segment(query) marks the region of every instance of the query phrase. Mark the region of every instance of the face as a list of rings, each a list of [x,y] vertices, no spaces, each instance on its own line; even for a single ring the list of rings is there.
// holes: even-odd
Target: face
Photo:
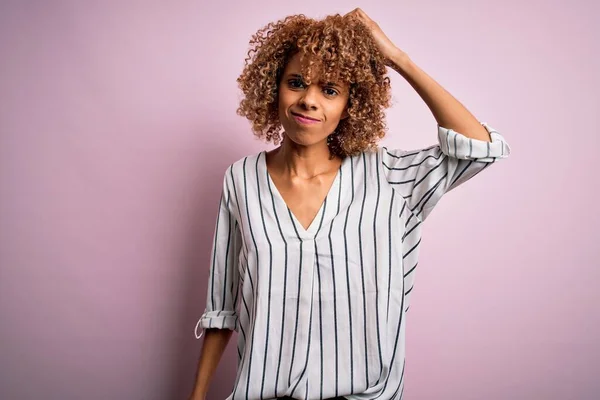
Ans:
[[[279,99],[278,106],[279,118],[287,137],[298,145],[309,146],[326,142],[327,136],[333,132],[338,125],[341,119],[348,117],[346,107],[349,96],[349,89],[347,84],[331,82],[321,82],[319,77],[313,76],[308,86],[301,74],[300,54],[296,53],[287,64],[279,85]],[[302,118],[301,115],[309,118]]]

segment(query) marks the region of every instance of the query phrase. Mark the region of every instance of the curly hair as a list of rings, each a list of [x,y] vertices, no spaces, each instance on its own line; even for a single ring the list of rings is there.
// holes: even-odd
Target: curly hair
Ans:
[[[243,71],[237,79],[238,84],[244,95],[236,112],[251,121],[254,134],[260,138],[278,145],[282,139],[282,128],[278,114],[278,92],[280,80],[288,61],[296,54],[300,52],[309,56],[309,62],[302,65],[302,75],[309,77],[315,70],[323,80],[344,83],[349,86],[348,112],[349,117],[341,120],[334,132],[327,138],[331,152],[343,158],[363,151],[376,149],[378,140],[385,136],[386,126],[384,110],[390,106],[391,90],[386,68],[386,60],[379,50],[367,26],[353,16],[332,15],[318,21],[301,14],[289,16],[282,20],[270,23],[256,32],[250,40],[250,47]]]

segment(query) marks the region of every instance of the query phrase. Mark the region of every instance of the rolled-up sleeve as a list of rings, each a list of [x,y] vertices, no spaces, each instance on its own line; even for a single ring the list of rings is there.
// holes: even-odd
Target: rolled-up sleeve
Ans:
[[[196,324],[195,332],[196,338],[200,338],[206,328],[213,328],[238,330],[237,300],[239,276],[238,267],[239,254],[241,247],[241,233],[233,209],[233,202],[232,193],[229,189],[228,173],[226,173],[223,182],[223,186],[214,234],[210,263],[210,268],[207,295],[206,308]],[[198,328],[203,331],[198,335]]]
[[[510,147],[503,137],[485,122],[480,122],[490,136],[490,142],[470,138],[458,132],[438,125],[438,144],[419,150],[408,151],[400,150],[390,150],[384,147],[381,151],[381,157],[387,180],[406,201],[409,208],[418,219],[424,221],[444,194],[473,177],[493,163],[510,155]]]
[[[472,160],[480,162],[492,163],[499,159],[508,157],[510,153],[510,148],[503,137],[486,123],[482,122],[481,124],[487,131],[490,136],[490,142],[469,138],[453,130],[438,125],[438,140],[443,152],[447,155],[454,158],[464,160]]]

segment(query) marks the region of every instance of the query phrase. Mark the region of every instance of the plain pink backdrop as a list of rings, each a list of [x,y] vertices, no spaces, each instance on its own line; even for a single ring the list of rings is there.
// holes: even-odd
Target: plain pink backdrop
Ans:
[[[192,386],[201,340],[194,339],[193,328],[205,305],[210,249],[223,173],[231,162],[271,146],[254,139],[247,122],[234,114],[240,97],[235,80],[241,70],[251,34],[267,23],[298,12],[315,18],[361,6],[412,59],[463,103],[477,117],[502,133],[512,147],[512,155],[444,197],[426,224],[413,301],[408,318],[405,398],[409,400],[598,399],[599,393],[600,346],[598,212],[599,80],[598,1],[381,1],[377,2],[319,1],[70,1],[1,1],[0,16],[0,398],[4,400],[54,399],[159,400],[184,399]],[[415,150],[436,143],[436,122],[424,103],[399,74],[390,70],[395,105],[388,112],[389,134],[383,145]],[[235,345],[229,347],[219,368],[208,399],[224,399],[231,390],[235,373]]]

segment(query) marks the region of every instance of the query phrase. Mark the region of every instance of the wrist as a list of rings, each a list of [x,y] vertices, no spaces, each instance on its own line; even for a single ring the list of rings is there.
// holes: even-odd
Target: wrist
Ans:
[[[206,394],[204,393],[200,393],[194,392],[189,398],[188,400],[206,400]]]
[[[190,396],[189,400],[205,400],[207,396],[207,391],[201,388],[197,387],[196,387]]]
[[[399,73],[403,75],[407,73],[410,69],[413,63],[408,54],[403,51],[399,49],[396,49],[389,58],[390,63],[390,67],[395,70]]]

